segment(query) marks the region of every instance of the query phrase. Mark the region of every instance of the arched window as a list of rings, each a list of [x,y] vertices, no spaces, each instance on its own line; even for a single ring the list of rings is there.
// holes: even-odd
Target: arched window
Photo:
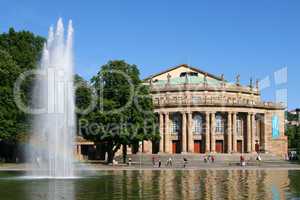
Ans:
[[[176,135],[178,135],[180,131],[180,127],[181,121],[180,116],[177,114],[173,114],[172,118],[171,122],[172,120],[171,130],[171,134]]]
[[[196,114],[193,118],[193,133],[196,134],[202,134],[203,132],[203,119],[201,115],[200,114]]]
[[[224,134],[225,130],[225,123],[224,119],[221,114],[217,114],[215,118],[216,118],[216,126],[215,130],[217,134]]]

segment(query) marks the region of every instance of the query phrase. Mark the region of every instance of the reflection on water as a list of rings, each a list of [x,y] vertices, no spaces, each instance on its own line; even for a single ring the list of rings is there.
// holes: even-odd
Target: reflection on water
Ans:
[[[11,178],[13,174],[1,173],[0,188],[1,199],[7,199],[16,200],[20,199],[41,200],[56,200],[65,199],[69,200],[106,199],[118,199],[122,198],[131,199],[231,199],[287,199],[300,198],[300,171],[274,170],[276,171],[250,170],[222,170],[176,171],[169,170],[161,171],[150,171],[100,171],[96,176],[78,179],[60,180],[39,180],[17,179]]]
[[[50,180],[46,180],[48,181],[43,180],[37,181],[36,184],[29,184],[30,188],[26,190],[25,191],[27,197],[28,195],[28,199],[33,200],[61,200],[59,199],[71,200],[75,199],[74,192],[74,184],[72,180],[65,180],[54,179]]]

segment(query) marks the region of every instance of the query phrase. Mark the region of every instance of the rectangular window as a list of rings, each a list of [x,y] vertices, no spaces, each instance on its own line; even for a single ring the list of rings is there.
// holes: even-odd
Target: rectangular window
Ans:
[[[225,122],[222,116],[220,115],[219,114],[216,118],[216,129],[215,127],[216,134],[224,134],[225,130]]]
[[[194,134],[198,135],[202,134],[202,124],[200,123],[195,123],[194,130],[193,129]]]
[[[224,132],[224,128],[223,124],[217,124],[216,129],[216,133],[221,134],[225,133]]]
[[[238,118],[236,126],[237,130],[235,131],[237,131],[237,135],[240,136],[244,135],[243,134],[243,122],[240,118],[239,120]]]
[[[171,130],[171,134],[174,135],[178,135],[180,130],[180,119],[178,117],[174,117],[173,121],[172,119]]]

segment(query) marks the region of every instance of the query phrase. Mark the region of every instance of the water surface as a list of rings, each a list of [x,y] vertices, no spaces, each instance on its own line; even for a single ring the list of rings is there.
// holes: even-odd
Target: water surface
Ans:
[[[116,199],[252,199],[300,199],[300,171],[276,170],[267,171],[263,170],[199,170],[179,171],[173,170],[157,171],[145,170],[143,171],[99,171],[92,174],[81,174],[82,178],[68,179],[32,179],[24,178],[22,172],[0,172],[0,189],[1,199],[16,200],[58,200],[62,199],[67,200]]]

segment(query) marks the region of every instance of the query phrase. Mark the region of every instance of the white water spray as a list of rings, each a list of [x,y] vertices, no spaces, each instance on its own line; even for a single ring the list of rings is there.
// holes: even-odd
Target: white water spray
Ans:
[[[33,92],[34,96],[34,106],[43,109],[43,112],[34,116],[33,133],[30,143],[29,157],[32,163],[32,170],[30,175],[40,177],[59,178],[74,177],[74,168],[73,164],[74,160],[73,151],[74,139],[76,127],[75,122],[75,105],[74,94],[73,71],[73,32],[72,21],[69,22],[66,41],[64,38],[64,28],[62,19],[59,19],[55,30],[50,26],[47,43],[44,46],[40,68],[42,75],[39,76]]]

